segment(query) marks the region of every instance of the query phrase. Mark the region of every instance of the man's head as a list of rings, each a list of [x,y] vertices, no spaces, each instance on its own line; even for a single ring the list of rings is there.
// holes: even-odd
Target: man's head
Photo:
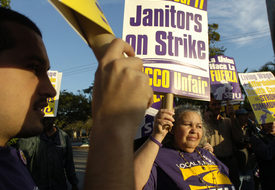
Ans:
[[[235,114],[237,119],[238,119],[239,122],[241,126],[243,126],[247,125],[249,117],[248,112],[246,109],[242,108],[241,108],[237,110],[236,110]]]
[[[271,123],[262,124],[262,127],[263,131],[264,131],[269,134],[273,134],[271,135],[275,136],[275,121],[274,121]]]
[[[216,100],[213,94],[211,94],[211,99],[209,103],[209,109],[213,114],[215,117],[220,114],[221,106],[221,102],[220,100]]]
[[[47,75],[47,71],[50,67],[48,58],[39,29],[35,25],[35,24],[26,17],[16,12],[4,8],[0,8],[0,82],[1,86],[0,91],[0,146],[3,146],[9,138],[16,136],[20,137],[24,137],[36,135],[42,132],[43,126],[41,122],[44,115],[41,109],[47,105],[47,98],[55,96],[56,93]]]
[[[4,25],[3,24],[7,22],[11,22],[23,25],[27,27],[36,33],[42,38],[42,35],[39,29],[30,19],[25,16],[21,14],[6,8],[0,7],[0,37],[1,35],[0,42],[0,52],[1,52],[7,49],[14,47],[16,43],[14,38],[11,34],[9,28]]]

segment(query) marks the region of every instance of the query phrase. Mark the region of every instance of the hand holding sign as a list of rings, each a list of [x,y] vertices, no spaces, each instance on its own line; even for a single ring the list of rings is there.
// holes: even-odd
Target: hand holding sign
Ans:
[[[99,65],[95,77],[93,96],[93,122],[92,131],[90,137],[91,143],[91,147],[89,151],[85,181],[85,189],[119,190],[134,189],[133,164],[133,138],[136,131],[135,129],[143,117],[146,109],[150,105],[152,94],[152,90],[149,85],[149,79],[142,71],[142,62],[139,58],[134,58],[134,51],[130,45],[118,39],[111,42],[115,37],[104,27],[104,23],[97,22],[103,17],[91,17],[97,14],[91,10],[87,11],[89,7],[95,8],[96,1],[81,0],[77,1],[73,0],[60,0],[63,4],[56,0],[50,0],[58,9],[92,48],[99,62]],[[123,57],[123,53],[128,54],[128,58]],[[104,172],[101,171],[104,167]]]
[[[128,119],[131,123],[135,122],[137,127],[144,115],[144,110],[150,107],[152,95],[152,88],[148,85],[149,77],[142,72],[142,60],[138,58],[134,57],[134,52],[131,46],[121,40],[117,39],[111,43],[106,52],[104,57],[99,61],[99,65],[95,77],[95,87],[93,95],[93,118],[97,118],[101,122],[104,118],[108,118],[111,126],[115,121],[124,124]],[[120,58],[125,53],[130,57],[126,58]],[[133,130],[125,130],[127,131],[136,132]],[[124,127],[121,124],[121,129]]]
[[[49,1],[64,17],[69,23],[83,39],[93,50],[98,60],[102,58],[107,48],[111,42],[115,37],[113,34],[112,30],[107,21],[96,0],[91,1],[85,0],[80,1],[64,0],[49,0]],[[173,94],[169,92],[166,96],[164,103],[164,108],[171,109],[173,108]]]
[[[154,127],[152,135],[154,138],[158,140],[158,142],[162,142],[165,137],[170,130],[171,132],[171,130],[173,126],[173,122],[175,121],[173,117],[174,113],[174,110],[164,109],[160,109],[158,113],[155,117],[154,123]]]
[[[112,42],[107,50],[105,55],[99,62],[99,66],[96,73],[95,80],[95,86],[93,94],[93,124],[91,136],[91,147],[87,167],[88,169],[86,174],[85,189],[120,189],[118,190],[134,189],[132,159],[133,161],[133,138],[136,132],[135,127],[137,128],[139,123],[144,116],[145,110],[150,104],[153,93],[151,88],[148,84],[148,77],[141,71],[142,63],[140,59],[133,57],[134,51],[130,45],[118,39]],[[125,53],[130,57],[126,58],[121,58],[122,53]],[[101,171],[104,166],[104,172]],[[115,188],[113,182],[116,183]]]

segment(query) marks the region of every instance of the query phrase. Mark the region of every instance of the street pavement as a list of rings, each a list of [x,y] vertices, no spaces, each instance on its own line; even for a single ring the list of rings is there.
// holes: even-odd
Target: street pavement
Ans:
[[[79,190],[81,190],[83,189],[83,185],[85,173],[86,165],[88,154],[88,147],[83,148],[77,147],[73,147],[73,156],[75,165],[76,173],[79,181],[78,188],[79,186]]]

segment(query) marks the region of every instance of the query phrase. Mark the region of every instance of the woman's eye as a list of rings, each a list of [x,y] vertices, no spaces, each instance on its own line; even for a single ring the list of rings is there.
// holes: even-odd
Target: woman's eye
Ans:
[[[200,125],[198,125],[197,128],[201,129],[203,127]]]
[[[187,126],[191,126],[191,123],[183,123],[183,125]]]

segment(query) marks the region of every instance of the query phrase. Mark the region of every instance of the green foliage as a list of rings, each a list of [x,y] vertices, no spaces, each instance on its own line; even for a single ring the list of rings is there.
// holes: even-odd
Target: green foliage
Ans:
[[[272,61],[270,61],[261,66],[258,70],[256,69],[255,69],[250,72],[261,72],[268,71],[272,72],[275,77],[275,59],[272,63]],[[247,67],[243,72],[244,73],[246,73],[248,69]]]
[[[63,130],[67,132],[68,134],[72,134],[73,131],[80,132],[82,130],[84,130],[88,133],[87,134],[88,137],[92,126],[92,122],[93,122],[91,118],[89,118],[86,122],[82,121],[76,121],[73,123],[67,125]]]
[[[91,101],[85,95],[80,93],[76,94],[71,93],[73,92],[68,92],[64,90],[60,94],[59,104],[58,108],[57,117],[57,121],[56,123],[58,127],[64,128],[74,123],[81,122],[86,122],[89,118],[91,114]]]
[[[82,127],[84,124],[84,122],[82,121],[76,121],[73,123],[71,123],[66,126],[66,130],[79,131]]]
[[[224,55],[224,53],[226,50],[223,46],[221,47],[217,47],[215,43],[220,41],[220,34],[217,32],[218,28],[218,24],[214,23],[213,24],[209,24],[208,27],[209,46],[209,56],[211,57],[215,55]]]
[[[82,129],[87,130],[85,131],[90,131],[92,126],[93,122],[92,118],[89,118],[84,124],[82,127]]]
[[[91,86],[87,87],[89,88],[83,89],[83,92],[86,94],[92,94],[93,90],[93,86],[95,85],[91,84]]]
[[[260,67],[258,71],[258,72],[269,71],[273,73],[274,76],[275,74],[275,63],[273,62],[267,62],[267,63]]]
[[[244,69],[245,70],[241,73],[246,73],[248,70],[248,68]]]
[[[83,93],[87,95],[88,95],[89,99],[90,102],[92,98],[93,89],[94,85],[94,83],[92,83],[91,86],[87,87],[89,88],[83,89]]]
[[[216,41],[220,41],[220,34],[215,31],[218,29],[218,24],[214,23],[213,24],[209,24],[208,26],[209,40],[211,43]]]
[[[0,0],[0,6],[2,7],[11,8],[10,5],[10,0]]]

